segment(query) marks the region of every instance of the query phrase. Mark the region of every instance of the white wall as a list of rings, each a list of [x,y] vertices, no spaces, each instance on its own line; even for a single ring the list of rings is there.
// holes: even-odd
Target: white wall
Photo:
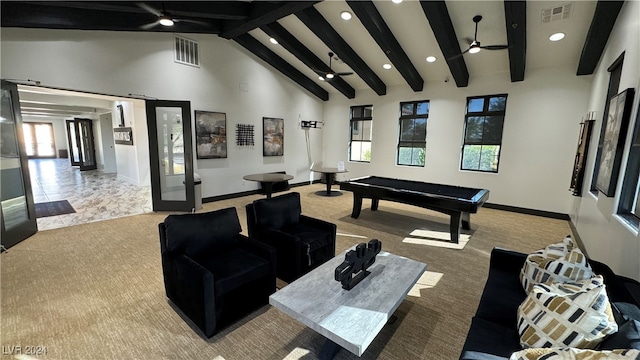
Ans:
[[[349,106],[374,104],[371,164],[352,162],[347,163],[348,173],[340,175],[341,179],[369,175],[375,175],[490,189],[490,203],[568,214],[570,207],[571,196],[568,190],[577,143],[580,121],[585,112],[591,77],[576,77],[574,67],[560,69],[528,70],[524,82],[511,83],[508,73],[471,78],[467,88],[457,88],[453,82],[426,82],[423,92],[415,93],[406,86],[388,88],[386,96],[379,97],[371,92],[364,94],[360,91],[356,99],[350,100],[334,96],[325,107],[325,131],[335,134],[324,138],[325,161],[332,162],[347,158],[349,130]],[[464,128],[464,119],[467,96],[498,94],[508,94],[499,169],[497,174],[466,171],[459,171],[460,154]],[[426,167],[395,166],[398,131],[399,101],[430,100],[430,111],[427,130]]]
[[[626,1],[623,7],[606,47],[605,52],[598,65],[590,91],[588,110],[595,110],[597,115],[592,140],[587,160],[585,179],[585,190],[590,187],[595,159],[597,144],[600,135],[609,79],[607,69],[623,51],[625,54],[619,90],[634,88],[636,92],[626,140],[623,161],[615,196],[609,198],[600,193],[595,197],[587,191],[583,191],[583,197],[574,199],[571,216],[590,257],[608,264],[617,273],[640,280],[640,237],[636,231],[628,227],[615,215],[630,144],[639,105],[640,89],[640,1]]]
[[[257,189],[258,184],[241,180],[243,175],[271,171],[284,171],[296,177],[291,182],[304,182],[309,176],[304,132],[297,127],[299,117],[308,120],[323,120],[323,103],[319,100],[235,43],[210,35],[190,34],[186,37],[199,41],[201,68],[173,63],[173,35],[168,33],[144,33],[50,30],[3,28],[1,34],[2,78],[34,78],[46,86],[121,96],[141,94],[160,99],[190,101],[192,110],[218,111],[227,113],[228,159],[197,160],[195,166],[202,179],[202,196],[209,197]],[[134,121],[134,150],[116,147],[118,174],[142,184],[149,178],[148,170],[143,167],[149,160],[146,124],[138,121],[144,117],[144,105],[133,104],[133,109],[125,110],[125,117],[130,112]],[[262,157],[262,117],[279,117],[285,120],[285,155],[281,157]],[[237,123],[254,125],[256,145],[252,148],[238,148],[235,144],[235,127]],[[323,131],[311,131],[313,154],[320,154]],[[248,84],[248,91],[240,91],[240,83]]]

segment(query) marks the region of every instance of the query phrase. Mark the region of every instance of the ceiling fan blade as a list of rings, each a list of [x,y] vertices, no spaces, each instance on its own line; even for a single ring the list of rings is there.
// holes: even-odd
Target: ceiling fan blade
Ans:
[[[158,17],[163,16],[163,13],[147,4],[141,2],[137,2],[136,5],[150,13]]]
[[[335,75],[342,76],[352,75],[354,73],[352,72],[337,72],[339,73],[335,73]]]
[[[459,54],[452,56],[448,58],[447,59],[447,60],[454,59],[455,59],[462,56],[468,52],[469,52],[470,48],[469,48],[465,50]]]
[[[501,50],[506,49],[510,47],[509,45],[489,45],[485,46],[480,46],[481,49],[492,50]]]
[[[154,22],[140,26],[139,28],[143,30],[148,30],[158,25],[159,25],[159,20]]]

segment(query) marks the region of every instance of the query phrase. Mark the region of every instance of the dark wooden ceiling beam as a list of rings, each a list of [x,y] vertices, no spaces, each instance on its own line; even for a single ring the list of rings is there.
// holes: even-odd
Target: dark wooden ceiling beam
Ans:
[[[313,70],[314,69],[327,72],[332,70],[318,57],[298,40],[281,25],[276,22],[270,24],[261,26],[260,29],[279,42],[277,43],[287,50],[306,65]],[[348,98],[351,99],[355,98],[355,89],[348,84],[342,77],[337,76],[327,82]]]
[[[251,14],[248,19],[241,21],[228,21],[224,23],[224,29],[220,36],[227,39],[231,39],[242,34],[244,34],[263,25],[272,23],[284,17],[291,15],[296,12],[311,7],[319,1],[296,1],[282,2],[260,1],[254,1],[250,3],[251,5]]]
[[[430,1],[421,0],[420,3],[427,18],[437,41],[454,79],[458,87],[468,87],[469,75],[460,47],[455,31],[444,0]]]
[[[203,19],[207,24],[196,24],[188,22],[178,22],[172,27],[166,27],[159,25],[147,30],[141,30],[141,26],[156,21],[157,17],[145,11],[139,13],[137,5],[132,12],[123,12],[121,8],[117,10],[98,10],[91,8],[85,8],[78,4],[74,4],[75,7],[65,7],[57,4],[24,3],[1,1],[0,21],[3,27],[41,28],[50,29],[70,29],[93,30],[122,31],[174,32],[217,34],[221,32],[220,21]]]
[[[593,73],[604,51],[607,42],[616,21],[618,15],[625,1],[609,1],[601,0],[597,3],[596,8],[582,51],[577,70],[577,75],[589,75]]]
[[[524,81],[526,59],[526,0],[504,0],[505,16],[505,23],[509,48],[509,59],[511,82]]]
[[[315,8],[310,7],[306,9],[298,12],[295,15],[342,60],[351,67],[352,70],[357,74],[379,95],[386,95],[386,85],[364,61],[356,53],[348,44]]]
[[[357,1],[349,0],[348,4],[372,37],[377,43],[381,49],[393,64],[397,70],[403,77],[414,91],[423,91],[424,81],[395,37],[375,6],[373,2],[360,0]]]
[[[250,35],[248,34],[243,34],[232,39],[252,53],[260,58],[317,97],[324,101],[329,100],[329,93],[276,54]]]

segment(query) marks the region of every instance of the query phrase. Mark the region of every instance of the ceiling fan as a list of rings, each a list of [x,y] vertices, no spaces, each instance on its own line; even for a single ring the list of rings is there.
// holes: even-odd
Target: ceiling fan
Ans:
[[[509,45],[489,45],[481,46],[481,43],[477,40],[478,24],[482,19],[482,15],[477,15],[472,18],[475,24],[475,32],[473,40],[469,39],[469,47],[464,51],[460,54],[451,58],[454,58],[463,55],[467,53],[472,53],[470,54],[478,53],[481,49],[492,50],[501,50],[509,48]]]
[[[151,23],[140,26],[141,29],[146,30],[150,29],[158,25],[162,25],[168,27],[170,27],[179,22],[187,22],[205,26],[209,26],[210,24],[204,21],[195,20],[189,19],[185,19],[175,18],[164,9],[164,2],[163,5],[163,11],[158,10],[147,4],[139,2],[140,3],[136,3],[139,7],[152,14],[157,16],[157,20]]]
[[[332,58],[335,54],[331,52],[328,53],[329,59],[329,71],[325,71],[317,69],[312,69],[320,76],[320,80],[330,80],[334,78],[336,76],[345,76],[353,74],[353,72],[336,72],[332,70],[331,65]]]

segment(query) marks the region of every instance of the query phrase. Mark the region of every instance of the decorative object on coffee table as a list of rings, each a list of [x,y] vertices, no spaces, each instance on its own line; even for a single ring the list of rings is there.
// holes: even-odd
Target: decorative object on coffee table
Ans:
[[[362,243],[358,244],[355,249],[347,252],[345,256],[345,261],[335,269],[335,280],[341,282],[343,289],[350,290],[371,273],[365,269],[370,267],[375,261],[375,256],[381,252],[381,242],[376,239],[371,239],[368,244]]]

